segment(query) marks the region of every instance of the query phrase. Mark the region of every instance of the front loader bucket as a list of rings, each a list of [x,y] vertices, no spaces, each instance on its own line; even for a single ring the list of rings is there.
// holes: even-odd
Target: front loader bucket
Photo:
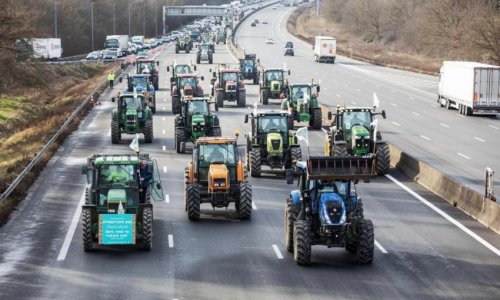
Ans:
[[[368,156],[362,157],[355,156],[335,157],[312,157],[307,160],[308,174],[310,179],[335,180],[368,180],[377,176],[376,169],[376,156],[372,154]]]

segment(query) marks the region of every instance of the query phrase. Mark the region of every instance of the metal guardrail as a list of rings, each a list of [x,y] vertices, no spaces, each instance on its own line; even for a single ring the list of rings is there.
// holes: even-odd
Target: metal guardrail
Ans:
[[[59,130],[55,133],[53,137],[47,142],[41,150],[37,152],[34,158],[23,170],[0,196],[0,204],[4,202],[24,179],[29,173],[35,165],[39,163],[40,160],[45,153],[67,128],[78,114],[87,106],[95,93],[104,85],[108,83],[108,79],[104,79],[84,100],[71,114],[66,120]],[[114,70],[117,75],[121,75],[121,68],[117,66]]]
[[[57,60],[59,61],[64,62],[72,61],[76,61],[81,60],[86,58],[87,54],[81,54],[79,55],[64,57],[61,58]]]

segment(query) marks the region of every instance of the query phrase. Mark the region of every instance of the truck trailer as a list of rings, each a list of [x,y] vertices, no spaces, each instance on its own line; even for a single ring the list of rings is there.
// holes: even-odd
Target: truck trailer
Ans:
[[[33,38],[28,40],[28,42],[31,46],[33,51],[33,57],[37,59],[54,60],[61,58],[63,50],[61,46],[61,38]]]
[[[336,39],[332,37],[322,36],[315,36],[315,43],[313,48],[314,52],[314,60],[317,62],[330,62],[334,64],[336,56]]]
[[[111,35],[106,37],[106,40],[104,45],[105,49],[117,49],[118,55],[119,57],[124,56],[128,54],[129,42],[129,36],[127,35]]]
[[[494,115],[500,113],[500,67],[481,63],[462,61],[444,61],[440,70],[437,101],[440,106],[449,109],[453,107],[459,110],[460,114],[468,116],[476,114],[479,115]]]

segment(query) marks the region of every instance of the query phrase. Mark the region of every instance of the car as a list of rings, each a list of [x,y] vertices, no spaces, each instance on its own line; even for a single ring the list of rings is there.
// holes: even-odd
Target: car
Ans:
[[[285,45],[285,48],[292,48],[293,50],[294,47],[293,42],[289,41],[287,41]]]
[[[90,53],[86,56],[86,60],[98,60],[102,57],[101,56],[98,51],[94,51]]]
[[[118,55],[117,51],[119,50],[115,48],[110,48],[108,49],[107,49],[103,56],[103,60],[106,61],[115,61],[117,59]]]
[[[277,5],[273,5],[272,8],[273,10],[277,9]]]
[[[287,56],[294,56],[294,49],[292,48],[285,48],[285,52],[284,55]]]
[[[268,24],[268,22],[269,21],[265,20],[261,23],[266,24]]]
[[[267,38],[265,43],[268,44],[274,44],[274,42],[272,38]]]
[[[255,23],[251,23],[252,28],[253,27],[256,27],[256,24]]]

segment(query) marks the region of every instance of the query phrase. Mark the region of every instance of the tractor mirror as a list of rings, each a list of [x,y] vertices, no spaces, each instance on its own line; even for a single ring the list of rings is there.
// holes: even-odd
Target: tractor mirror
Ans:
[[[332,118],[332,114],[330,110],[328,113],[328,120],[331,120]]]
[[[170,72],[170,68],[171,67],[167,66],[167,72]]]
[[[158,60],[157,63],[158,67],[160,63]]]
[[[212,71],[211,67],[209,70],[210,74]]]
[[[381,114],[384,119],[386,119],[386,114],[385,110],[382,110]]]
[[[197,68],[195,64],[193,67],[194,71],[197,71]]]
[[[162,189],[161,184],[162,183],[157,183],[156,186],[158,190],[161,190]]]
[[[201,80],[204,81],[204,76],[201,76]]]
[[[244,123],[248,123],[248,119],[249,121],[248,115],[245,115]]]
[[[288,71],[288,75],[291,75],[291,73],[289,69]]]
[[[216,72],[214,72],[212,73],[213,77],[216,77]]]
[[[112,97],[111,100],[113,102],[115,102],[115,97]]]
[[[318,84],[317,89],[317,93],[321,92],[320,91],[320,86]]]
[[[237,130],[235,130],[234,133],[236,137],[236,139],[238,139],[240,134],[241,133]]]
[[[88,167],[85,165],[81,167],[81,173],[83,174],[87,174],[88,170]]]
[[[293,176],[293,169],[287,169],[286,172],[286,180],[288,185],[293,184],[294,179]]]

